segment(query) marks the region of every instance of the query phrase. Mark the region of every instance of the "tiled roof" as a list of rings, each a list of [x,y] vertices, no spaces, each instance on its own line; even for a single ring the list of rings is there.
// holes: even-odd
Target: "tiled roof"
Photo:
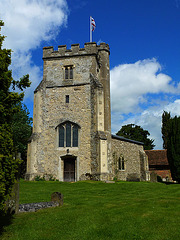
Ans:
[[[169,165],[167,157],[167,150],[145,150],[145,152],[148,157],[149,165]]]

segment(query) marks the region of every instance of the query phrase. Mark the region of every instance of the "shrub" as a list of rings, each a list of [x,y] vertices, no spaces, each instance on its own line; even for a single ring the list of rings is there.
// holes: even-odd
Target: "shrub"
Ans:
[[[45,177],[44,176],[42,177],[38,175],[37,175],[34,180],[37,181],[45,181]]]

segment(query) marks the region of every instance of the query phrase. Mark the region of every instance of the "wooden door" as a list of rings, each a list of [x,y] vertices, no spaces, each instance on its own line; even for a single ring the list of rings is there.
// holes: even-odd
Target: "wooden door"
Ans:
[[[70,158],[71,159],[65,159],[64,162],[64,181],[68,182],[72,182],[75,181],[75,160]]]

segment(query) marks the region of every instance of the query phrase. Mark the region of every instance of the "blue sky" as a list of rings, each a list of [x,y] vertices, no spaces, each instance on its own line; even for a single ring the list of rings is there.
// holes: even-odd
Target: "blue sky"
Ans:
[[[45,46],[53,46],[56,50],[58,46],[66,44],[69,49],[73,43],[80,43],[80,47],[83,47],[85,42],[89,42],[89,17],[91,16],[95,19],[96,27],[92,40],[98,43],[105,42],[109,44],[110,48],[111,94],[112,124],[112,132],[115,133],[125,124],[132,123],[139,125],[150,132],[150,137],[155,139],[156,149],[162,149],[161,128],[161,117],[163,110],[170,111],[172,115],[180,115],[180,30],[180,0],[114,0],[110,1],[106,0],[35,0],[0,0],[0,17],[5,23],[1,33],[7,36],[4,47],[13,49],[11,70],[13,70],[13,77],[16,79],[29,72],[32,83],[31,88],[26,91],[24,103],[27,105],[32,117],[33,111],[33,91],[42,79],[43,64],[42,57],[42,48]]]

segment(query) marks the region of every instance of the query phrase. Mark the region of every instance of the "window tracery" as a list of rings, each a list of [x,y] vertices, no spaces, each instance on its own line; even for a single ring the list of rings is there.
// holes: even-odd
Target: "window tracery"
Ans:
[[[79,126],[77,124],[69,122],[62,123],[64,124],[59,125],[59,147],[78,147],[78,140],[79,130]]]

